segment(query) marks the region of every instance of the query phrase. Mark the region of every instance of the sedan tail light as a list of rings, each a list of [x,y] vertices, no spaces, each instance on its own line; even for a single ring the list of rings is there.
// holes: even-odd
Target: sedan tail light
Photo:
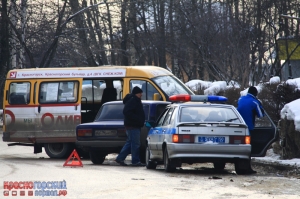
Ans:
[[[179,134],[181,135],[177,134],[174,134],[172,137],[172,141],[175,143],[194,143],[194,135],[185,135]]]
[[[77,135],[81,137],[82,136],[92,136],[92,129],[78,129],[77,134]]]
[[[230,140],[229,143],[232,144],[250,144],[251,140],[251,137],[249,136],[230,136]]]

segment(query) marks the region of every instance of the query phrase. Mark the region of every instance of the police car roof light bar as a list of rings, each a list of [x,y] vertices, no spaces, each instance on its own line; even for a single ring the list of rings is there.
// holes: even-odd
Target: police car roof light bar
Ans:
[[[172,101],[182,101],[189,102],[187,101],[196,102],[226,102],[227,100],[227,98],[222,96],[204,95],[193,95],[181,94],[179,95],[173,95],[169,97],[169,100]]]

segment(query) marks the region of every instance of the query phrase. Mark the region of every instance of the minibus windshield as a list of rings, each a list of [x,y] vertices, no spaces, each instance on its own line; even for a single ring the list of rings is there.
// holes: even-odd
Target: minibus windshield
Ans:
[[[151,79],[169,96],[175,95],[178,94],[188,94],[193,95],[195,94],[191,91],[181,82],[172,76],[159,76]]]

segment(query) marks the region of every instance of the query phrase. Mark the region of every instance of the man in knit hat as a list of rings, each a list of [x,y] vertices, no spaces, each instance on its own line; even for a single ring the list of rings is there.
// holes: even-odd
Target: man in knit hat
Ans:
[[[248,88],[248,92],[246,96],[243,96],[239,98],[238,103],[238,107],[237,109],[243,118],[247,125],[251,136],[251,131],[254,129],[255,125],[255,117],[257,117],[259,118],[264,116],[264,111],[262,105],[258,99],[256,97],[258,93],[257,89],[253,86],[252,86]],[[248,172],[250,174],[257,173],[251,167],[251,156],[250,159],[250,166]]]
[[[116,162],[123,166],[127,166],[128,165],[124,163],[125,158],[126,160],[127,155],[131,153],[132,159],[132,166],[146,166],[140,162],[139,150],[140,152],[140,137],[141,129],[144,125],[145,119],[145,115],[142,104],[141,99],[143,91],[143,90],[136,86],[137,87],[134,87],[131,94],[127,94],[123,100],[123,102],[125,105],[123,110],[124,118],[124,124],[126,129],[127,139],[125,144],[116,159]]]

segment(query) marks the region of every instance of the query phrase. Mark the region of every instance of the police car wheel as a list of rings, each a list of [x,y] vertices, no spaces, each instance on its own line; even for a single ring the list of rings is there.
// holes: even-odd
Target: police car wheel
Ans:
[[[89,155],[90,153],[90,158],[93,164],[97,164],[98,165],[103,163],[105,159],[106,155],[97,153],[98,152],[90,152]]]
[[[149,169],[156,169],[157,164],[156,163],[156,162],[151,161],[150,158],[150,150],[148,146],[147,147],[145,152],[146,154],[145,153],[146,164],[146,168]]]
[[[213,165],[214,165],[214,169],[217,170],[224,170],[226,163],[224,162],[214,162]]]
[[[176,171],[176,167],[174,166],[169,158],[167,150],[167,147],[165,147],[164,152],[164,159],[163,157],[164,161],[164,167],[166,172],[172,172]]]
[[[47,143],[49,144],[44,144],[44,148],[47,155],[51,158],[65,158],[69,157],[71,153],[74,148],[72,145],[73,144],[65,143]]]
[[[236,174],[241,175],[247,174],[248,169],[251,168],[250,165],[251,164],[249,160],[237,160],[239,161],[235,162],[235,168]]]

